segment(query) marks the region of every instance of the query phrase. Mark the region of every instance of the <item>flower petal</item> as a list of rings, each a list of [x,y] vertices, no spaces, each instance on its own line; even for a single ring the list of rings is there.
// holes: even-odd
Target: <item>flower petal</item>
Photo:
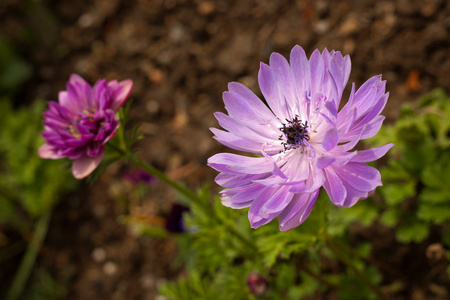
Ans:
[[[260,88],[262,93],[270,108],[277,117],[282,120],[286,119],[290,117],[289,113],[289,109],[284,96],[281,92],[280,88],[273,73],[271,69],[267,64],[261,63],[260,69],[258,75],[258,79]]]
[[[279,225],[280,231],[287,231],[292,229],[298,226],[304,222],[309,215],[316,201],[319,191],[318,189],[316,192],[312,193],[297,194],[294,198],[279,216]]]
[[[329,152],[330,151],[338,144],[339,140],[339,135],[338,130],[334,127],[332,127],[326,132],[324,137],[323,140],[322,145],[325,150]]]
[[[131,92],[131,91],[133,87],[133,83],[130,79],[119,82],[115,81],[115,80],[108,83],[108,87],[112,89],[112,95],[111,93],[112,102],[110,108],[116,112],[120,109]]]
[[[380,158],[386,154],[386,153],[395,145],[391,143],[385,145],[365,150],[361,150],[357,152],[357,154],[350,160],[353,162],[369,162],[374,161]]]
[[[51,146],[47,144],[45,144],[41,146],[38,151],[38,155],[42,158],[47,159],[59,159],[63,157],[54,151],[54,147]]]
[[[74,160],[72,168],[73,174],[75,178],[80,179],[87,177],[88,175],[92,173],[97,166],[98,166],[102,159],[104,154],[104,150],[103,152],[99,153],[99,155],[95,157],[92,157],[85,155],[75,160]]]
[[[325,168],[326,179],[325,183],[323,185],[329,196],[331,201],[337,206],[343,206],[346,196],[347,192],[342,182],[339,177],[334,171],[333,168],[327,168],[326,170]]]

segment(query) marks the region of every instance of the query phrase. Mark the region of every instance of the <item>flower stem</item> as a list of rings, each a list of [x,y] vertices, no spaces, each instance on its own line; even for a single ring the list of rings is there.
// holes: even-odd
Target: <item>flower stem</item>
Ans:
[[[353,256],[349,253],[344,253],[345,251],[344,247],[339,247],[335,239],[329,236],[326,236],[326,244],[330,250],[334,253],[336,257],[356,274],[359,279],[377,295],[379,299],[388,300],[389,298],[381,292],[379,288],[370,281],[366,274],[360,271],[353,262],[350,257]]]
[[[248,247],[253,251],[257,252],[257,246],[235,229],[235,227],[230,224],[225,220],[219,217],[213,209],[204,203],[200,197],[184,186],[174,181],[169,178],[162,172],[133,155],[130,160],[133,164],[149,173],[168,185],[187,198],[190,202],[195,204],[203,209],[204,213],[209,214],[211,218],[212,218],[226,227],[228,231],[244,244]]]
[[[173,188],[178,192],[187,198],[191,201],[201,206],[201,201],[197,195],[184,186],[168,178],[165,174],[154,167],[144,162],[135,156],[130,159],[133,164],[159,179],[161,181]]]
[[[38,253],[42,243],[46,235],[50,219],[51,213],[50,211],[41,216],[38,220],[35,226],[34,233],[31,241],[29,242],[28,247],[17,272],[14,278],[11,286],[6,297],[6,300],[14,300],[18,298],[22,292],[25,284],[29,277],[35,262]]]
[[[308,269],[307,265],[300,265],[302,266],[297,266],[300,270],[304,272],[313,278],[320,283],[326,286],[330,289],[335,290],[337,289],[337,286],[324,278],[318,274],[314,272],[309,268]]]

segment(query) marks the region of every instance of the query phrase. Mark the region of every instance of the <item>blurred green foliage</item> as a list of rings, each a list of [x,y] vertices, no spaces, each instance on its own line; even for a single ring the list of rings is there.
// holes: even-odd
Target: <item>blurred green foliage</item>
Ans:
[[[26,107],[13,108],[11,102],[4,98],[0,102],[0,110],[4,114],[0,120],[0,184],[0,234],[3,238],[0,247],[0,263],[8,264],[10,259],[14,259],[18,255],[24,253],[22,261],[15,276],[9,275],[0,288],[0,295],[4,293],[9,289],[7,299],[16,299],[21,293],[32,270],[39,246],[46,234],[49,216],[53,208],[65,193],[76,188],[76,182],[68,169],[69,165],[60,160],[45,160],[40,158],[37,153],[39,148],[44,142],[41,136],[42,128],[42,113],[46,106],[45,102],[39,100]],[[50,286],[43,284],[37,284],[34,294],[28,287],[25,292],[27,299],[62,299],[52,296],[38,296],[45,292],[59,293]],[[40,275],[40,280],[45,283],[51,283],[50,275]],[[6,282],[12,278],[12,282]]]
[[[394,141],[396,146],[388,154],[388,164],[381,171],[384,187],[379,190],[385,202],[382,211],[381,222],[390,227],[396,227],[396,237],[399,242],[405,243],[414,242],[419,243],[427,239],[431,225],[439,225],[447,232],[450,219],[450,186],[448,179],[450,175],[450,99],[442,89],[436,89],[422,98],[415,107],[408,105],[403,106],[398,121],[392,126],[384,126],[378,135],[372,139],[373,143],[379,145]]]
[[[24,60],[18,56],[13,46],[0,34],[0,98],[2,95],[7,96],[12,96],[20,89],[22,85],[31,75],[32,70],[30,65]]]
[[[0,103],[0,109],[4,114],[0,121],[0,125],[3,130],[0,133],[0,157],[2,158],[0,166],[0,204],[3,209],[0,215],[0,222],[12,222],[16,217],[14,212],[17,207],[24,209],[29,217],[33,219],[51,210],[63,192],[74,188],[76,182],[62,165],[61,161],[41,159],[36,152],[44,142],[40,134],[42,130],[42,119],[41,114],[44,110],[46,104],[42,101],[35,101],[31,106],[13,109],[10,102],[4,99]]]

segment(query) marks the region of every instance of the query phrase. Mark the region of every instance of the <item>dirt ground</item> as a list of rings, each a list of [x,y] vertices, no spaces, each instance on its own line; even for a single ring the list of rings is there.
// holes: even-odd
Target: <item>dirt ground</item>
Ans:
[[[37,98],[56,99],[58,91],[63,89],[71,73],[78,73],[91,83],[100,78],[123,80],[129,78],[134,81],[131,112],[132,120],[141,124],[141,130],[145,137],[137,146],[143,159],[194,188],[214,178],[215,172],[206,166],[207,158],[224,148],[214,141],[208,128],[217,125],[213,112],[224,111],[221,95],[230,81],[242,82],[258,94],[257,74],[260,61],[268,62],[270,53],[275,51],[287,56],[294,45],[301,45],[309,55],[315,49],[335,49],[351,56],[353,69],[349,80],[358,86],[373,75],[382,74],[391,97],[384,112],[388,122],[394,122],[401,104],[414,101],[417,96],[439,86],[450,92],[450,2],[443,0],[401,0],[393,1],[371,0],[312,1],[264,0],[92,0],[67,1],[47,0],[36,1],[2,0],[0,4],[0,17],[3,34],[20,45],[23,29],[31,28],[36,39],[33,47],[21,49],[34,68],[33,76],[20,96],[27,102]],[[116,200],[122,195],[132,195],[132,188],[120,174],[128,168],[122,163],[116,163],[93,185],[83,184],[83,192],[61,200],[53,215],[50,228],[38,264],[50,269],[60,279],[68,283],[69,300],[85,299],[138,300],[156,299],[157,286],[162,282],[175,278],[179,271],[174,263],[176,248],[173,241],[151,237],[138,237],[132,229],[119,221],[125,210]],[[136,216],[163,216],[167,214],[175,195],[159,183],[141,201],[131,200],[130,213]],[[371,232],[380,254],[387,254],[394,241],[392,232]],[[396,259],[404,267],[425,249],[398,249]],[[426,299],[426,287],[416,282],[405,299]]]

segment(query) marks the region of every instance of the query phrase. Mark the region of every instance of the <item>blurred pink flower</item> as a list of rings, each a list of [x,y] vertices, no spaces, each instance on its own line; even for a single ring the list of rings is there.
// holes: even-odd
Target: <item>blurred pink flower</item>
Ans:
[[[49,109],[43,113],[44,119],[44,131],[42,135],[47,142],[39,149],[39,157],[50,159],[58,159],[66,157],[73,160],[72,170],[74,177],[80,179],[89,175],[99,164],[103,158],[106,142],[114,136],[119,125],[119,119],[115,117],[117,112],[130,94],[133,84],[131,80],[126,80],[119,82],[115,80],[108,82],[104,79],[100,80],[92,87],[82,78],[78,75],[72,74],[65,90],[59,93],[59,102],[49,101]]]

